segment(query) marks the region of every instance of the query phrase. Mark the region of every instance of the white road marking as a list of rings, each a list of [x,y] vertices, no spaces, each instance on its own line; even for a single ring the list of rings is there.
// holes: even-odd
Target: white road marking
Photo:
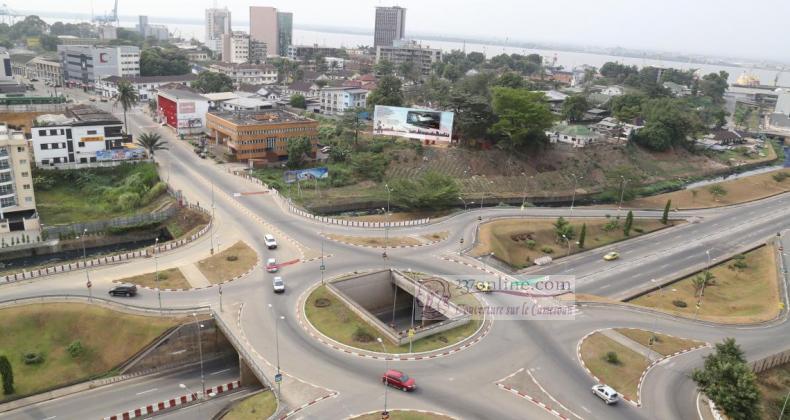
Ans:
[[[227,369],[225,369],[208,374],[210,375],[215,375],[226,372],[232,370],[229,368]]]
[[[50,420],[56,418],[56,416],[50,416],[52,417],[48,417],[42,420]]]
[[[137,396],[141,395],[156,391],[157,391],[157,388],[154,388],[149,390],[136,393]]]
[[[581,408],[585,411],[591,414],[593,413],[589,410],[589,409],[582,405]]]

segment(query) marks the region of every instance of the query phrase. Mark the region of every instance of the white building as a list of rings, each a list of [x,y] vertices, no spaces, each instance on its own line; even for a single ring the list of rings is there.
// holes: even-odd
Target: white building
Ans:
[[[166,124],[176,130],[176,134],[191,134],[202,133],[206,124],[206,115],[209,110],[209,101],[204,97],[192,89],[178,86],[160,88],[157,94],[157,106],[158,112]]]
[[[239,97],[231,99],[222,102],[221,109],[227,111],[251,111],[268,109],[272,109],[274,104],[271,102],[252,97]]]
[[[622,88],[618,86],[608,86],[601,90],[602,95],[603,94],[609,96],[620,96],[624,93]]]
[[[135,46],[119,46],[115,47],[87,45],[58,45],[58,52],[64,76],[64,83],[71,85],[93,87],[98,81],[107,76],[133,77],[140,75],[140,49]]]
[[[338,57],[325,57],[324,60],[329,71],[339,70],[343,70],[345,67],[345,59]]]
[[[97,82],[96,89],[99,95],[105,97],[113,97],[117,95],[118,91],[118,83],[122,80],[126,80],[130,82],[137,92],[140,101],[147,101],[156,97],[156,93],[160,86],[176,83],[181,85],[188,86],[197,79],[197,75],[191,73],[182,75],[164,76],[147,76],[127,77],[109,76],[104,78]]]
[[[226,8],[222,9],[216,8],[206,9],[205,28],[205,45],[212,51],[216,53],[220,53],[222,48],[222,34],[231,34],[231,12]]]
[[[31,129],[33,152],[35,162],[37,166],[42,168],[64,166],[72,167],[76,164],[84,164],[107,160],[102,152],[118,150],[125,150],[124,143],[128,143],[131,139],[124,135],[122,122],[111,114],[88,105],[78,105],[67,108],[66,114],[50,114],[37,117]]]
[[[41,57],[36,57],[25,63],[25,76],[29,79],[35,79],[59,86],[63,84],[63,75],[61,63],[56,61],[52,61]]]
[[[347,110],[355,108],[362,108],[366,107],[366,99],[369,91],[365,89],[350,87],[324,87],[320,92],[321,113],[332,115],[342,114]]]
[[[237,64],[248,63],[250,60],[250,35],[242,31],[233,31],[233,34],[222,34],[222,61],[226,63],[233,63]]]
[[[0,237],[5,245],[10,245],[12,235],[29,231],[36,231],[40,228],[36,214],[36,206],[33,185],[33,179],[29,157],[28,145],[23,132],[10,130],[6,124],[0,124]]]
[[[209,71],[224,74],[228,76],[233,80],[235,85],[246,84],[258,85],[261,84],[275,84],[278,80],[278,69],[272,65],[264,64],[246,64],[224,63],[218,64],[213,64],[209,66]]]
[[[396,70],[402,63],[413,62],[422,75],[427,75],[431,72],[433,64],[441,61],[442,55],[441,50],[424,47],[415,41],[402,41],[396,40],[392,46],[376,46],[376,62],[377,64],[384,60],[388,61],[393,64]]]

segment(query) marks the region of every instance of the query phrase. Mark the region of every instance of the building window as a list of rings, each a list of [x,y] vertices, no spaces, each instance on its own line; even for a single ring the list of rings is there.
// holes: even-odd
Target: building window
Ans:
[[[31,187],[31,185],[29,184],[23,184],[23,189],[29,190]]]
[[[10,198],[6,198],[0,199],[0,207],[8,207],[15,206],[16,202],[15,197],[8,197]]]
[[[49,135],[57,135],[58,131],[57,129],[53,129],[49,130]]]
[[[88,130],[87,133],[89,135],[93,135],[97,134],[97,130]]]
[[[25,202],[28,202],[29,203],[33,201],[33,198],[31,197],[25,197]]]
[[[85,147],[85,142],[78,142],[78,147]]]
[[[27,172],[21,172],[21,177],[28,177],[29,175],[29,173]]]
[[[39,136],[45,136],[47,135],[47,131],[45,130],[39,130],[38,132]]]
[[[17,152],[21,153],[25,151],[25,148],[21,146],[20,146],[18,147],[17,148]]]
[[[43,150],[48,150],[49,148],[49,144],[43,143],[40,145],[40,149]]]
[[[22,159],[18,162],[21,164],[27,164],[27,160],[26,159]]]

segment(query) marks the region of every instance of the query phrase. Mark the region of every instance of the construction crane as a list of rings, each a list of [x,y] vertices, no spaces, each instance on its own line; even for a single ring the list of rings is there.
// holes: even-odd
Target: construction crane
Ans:
[[[17,12],[9,8],[7,4],[3,3],[0,7],[0,23],[5,23],[11,25],[15,22],[17,18],[22,18],[26,16]]]
[[[94,22],[102,24],[108,24],[115,23],[116,25],[119,23],[118,12],[118,0],[115,0],[114,7],[111,14],[106,14],[103,16],[97,16],[93,18]]]

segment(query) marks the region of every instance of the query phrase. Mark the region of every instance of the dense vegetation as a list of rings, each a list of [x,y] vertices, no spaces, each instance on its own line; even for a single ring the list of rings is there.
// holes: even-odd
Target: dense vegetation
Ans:
[[[149,48],[141,51],[140,64],[140,71],[142,76],[157,76],[180,75],[190,73],[191,69],[186,54],[177,49]]]

